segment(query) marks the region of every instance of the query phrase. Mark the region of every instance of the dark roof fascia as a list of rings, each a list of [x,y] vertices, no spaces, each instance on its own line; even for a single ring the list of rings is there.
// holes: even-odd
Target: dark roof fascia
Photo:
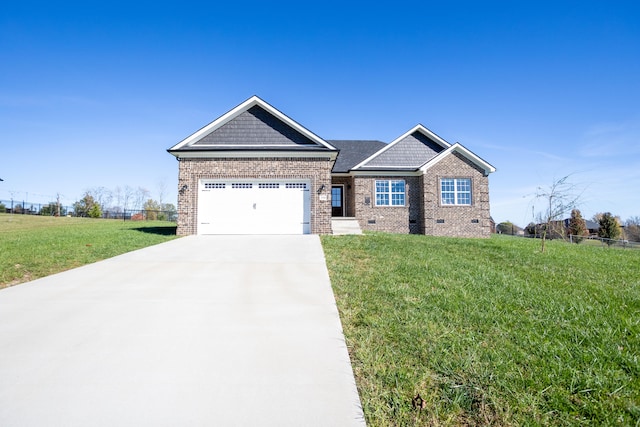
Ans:
[[[383,144],[386,146],[388,144],[383,141],[377,140],[372,140],[346,139],[326,139],[328,140],[324,140],[333,146],[333,143],[339,144],[344,143],[350,144],[353,143],[357,144],[362,143],[366,143]]]
[[[359,169],[350,171],[349,175],[352,176],[419,176],[423,174],[422,170],[416,169],[377,169]]]
[[[418,172],[420,169],[420,167],[382,167],[378,168],[370,167],[368,168],[359,168],[355,170],[352,171],[356,172],[360,171],[367,172],[377,171],[388,172],[395,172],[399,171],[408,172]]]

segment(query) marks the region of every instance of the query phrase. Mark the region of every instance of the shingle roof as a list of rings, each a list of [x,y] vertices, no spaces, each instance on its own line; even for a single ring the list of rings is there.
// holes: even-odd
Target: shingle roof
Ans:
[[[253,96],[180,142],[167,151],[179,157],[185,152],[206,152],[210,153],[232,150],[268,150],[327,151],[333,157],[337,151],[320,137],[316,135],[256,96]]]
[[[218,145],[233,146],[244,145],[259,146],[264,145],[305,146],[318,146],[311,139],[277,118],[260,106],[256,105],[221,126],[192,144],[192,149],[204,145],[213,146]]]
[[[361,169],[373,169],[377,168],[392,169],[417,169],[428,161],[435,157],[438,153],[444,150],[444,148],[420,132],[417,131],[396,142],[386,150],[370,160],[365,164],[361,165]]]
[[[328,143],[340,150],[332,171],[334,173],[345,173],[350,171],[355,166],[372,155],[386,146],[387,144],[381,141],[373,140],[327,140]]]
[[[585,220],[586,225],[587,229],[592,230],[598,230],[600,227],[599,223],[589,220]]]

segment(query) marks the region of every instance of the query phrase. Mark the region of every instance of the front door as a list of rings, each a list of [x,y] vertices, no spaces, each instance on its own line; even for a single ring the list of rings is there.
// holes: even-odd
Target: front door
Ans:
[[[334,185],[331,192],[332,212],[332,217],[344,217],[344,189],[343,185]]]

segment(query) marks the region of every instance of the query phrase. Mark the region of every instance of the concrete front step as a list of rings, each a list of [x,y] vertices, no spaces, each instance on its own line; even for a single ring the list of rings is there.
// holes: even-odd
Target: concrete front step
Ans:
[[[332,217],[332,229],[334,235],[362,234],[362,231],[356,218],[350,217]]]

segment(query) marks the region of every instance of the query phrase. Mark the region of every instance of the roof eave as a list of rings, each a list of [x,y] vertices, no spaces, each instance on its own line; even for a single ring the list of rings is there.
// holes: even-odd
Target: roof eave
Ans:
[[[292,149],[288,150],[284,149],[277,150],[267,149],[262,150],[238,149],[208,150],[171,150],[166,150],[178,159],[199,159],[206,158],[210,159],[221,158],[281,158],[285,157],[290,158],[325,158],[329,160],[335,160],[337,156],[337,151],[325,149],[314,149],[298,150]]]
[[[473,163],[483,169],[486,175],[495,172],[496,168],[459,143],[455,143],[445,150],[440,153],[420,167],[421,172],[425,172],[444,158],[454,152],[458,152]]]

